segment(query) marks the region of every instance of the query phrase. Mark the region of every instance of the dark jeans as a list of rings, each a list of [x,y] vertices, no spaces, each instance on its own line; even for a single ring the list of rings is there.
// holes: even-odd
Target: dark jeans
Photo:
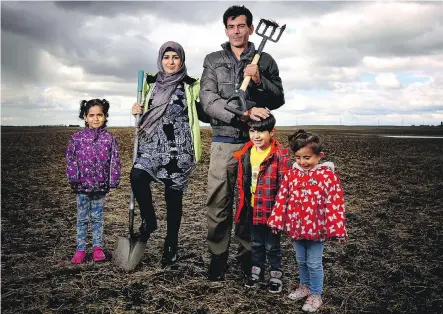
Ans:
[[[132,167],[130,178],[132,190],[139,205],[141,217],[145,224],[145,231],[150,234],[157,229],[157,220],[154,209],[150,184],[154,180],[146,171]],[[166,186],[165,187],[164,195],[166,203],[167,234],[165,239],[172,248],[176,249],[178,241],[178,236],[182,214],[182,209],[183,191],[175,190]]]
[[[252,252],[252,266],[258,266],[262,271],[262,275],[265,266],[266,256],[270,264],[270,271],[282,271],[282,255],[280,245],[280,234],[273,234],[271,228],[265,225],[259,224],[261,225],[252,225],[251,230]]]

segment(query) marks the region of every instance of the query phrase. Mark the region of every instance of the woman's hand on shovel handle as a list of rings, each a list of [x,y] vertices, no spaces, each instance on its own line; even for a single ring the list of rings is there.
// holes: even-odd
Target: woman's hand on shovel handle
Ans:
[[[141,104],[134,103],[132,107],[132,114],[134,115],[138,114],[142,114],[143,113],[142,106]]]

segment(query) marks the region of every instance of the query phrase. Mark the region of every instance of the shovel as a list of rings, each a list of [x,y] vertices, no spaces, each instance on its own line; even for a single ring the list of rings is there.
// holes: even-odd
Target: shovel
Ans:
[[[270,20],[265,19],[261,19],[256,29],[256,34],[263,38],[255,55],[251,63],[252,64],[258,64],[259,59],[267,40],[270,40],[277,43],[286,27],[286,24],[281,27],[275,22]],[[246,91],[249,83],[251,79],[251,76],[245,76],[241,86],[239,90],[236,90],[234,94],[228,99],[226,104],[224,108],[229,111],[241,117],[244,112],[255,106],[255,103],[246,99],[247,96]],[[233,103],[235,100],[240,106],[234,106]],[[266,34],[269,28],[271,33],[268,35]],[[260,29],[263,24],[265,28]]]
[[[134,231],[134,196],[132,190],[131,191],[129,209],[129,238],[120,236],[117,242],[117,246],[113,254],[114,264],[126,271],[131,271],[138,265],[142,258],[146,247],[147,240],[143,240],[135,236]],[[139,70],[138,75],[137,103],[141,104],[144,74],[144,70]],[[135,122],[136,128],[133,151],[133,164],[137,158],[138,146],[138,121],[141,115],[137,114],[135,118]]]

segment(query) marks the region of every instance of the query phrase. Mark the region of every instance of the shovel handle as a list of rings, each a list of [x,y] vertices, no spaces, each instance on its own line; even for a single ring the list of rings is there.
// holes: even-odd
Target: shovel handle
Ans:
[[[141,115],[136,113],[135,118],[135,134],[134,138],[133,155],[133,163],[134,163],[137,157],[138,149],[138,135],[137,137],[138,129],[138,125],[139,119]],[[140,104],[142,100],[143,82],[144,76],[144,72],[145,71],[141,70],[138,73],[138,77],[137,98],[137,103]]]
[[[246,76],[244,79],[240,88],[241,90],[246,91],[247,88],[250,81],[252,77],[250,76]],[[252,64],[257,65],[260,58],[260,54],[256,53],[251,63]]]
[[[131,188],[129,211],[129,232],[132,239],[134,236],[134,209],[135,205],[133,192]],[[138,149],[138,125],[140,114],[135,115],[135,132],[134,136],[133,155],[133,165],[135,162],[137,157]],[[144,75],[144,71],[140,70],[138,73],[137,99],[137,103],[140,104],[142,100],[143,83]]]

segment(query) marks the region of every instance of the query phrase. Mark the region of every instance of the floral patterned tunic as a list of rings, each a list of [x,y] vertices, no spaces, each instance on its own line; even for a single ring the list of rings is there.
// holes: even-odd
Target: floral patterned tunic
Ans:
[[[162,123],[159,123],[153,135],[147,139],[139,138],[138,156],[133,167],[147,171],[157,182],[162,182],[167,186],[174,189],[184,191],[187,189],[190,174],[196,165],[189,121],[185,92],[183,85],[179,84],[171,98],[168,106],[162,118]],[[155,95],[155,88],[152,93],[150,102]]]

